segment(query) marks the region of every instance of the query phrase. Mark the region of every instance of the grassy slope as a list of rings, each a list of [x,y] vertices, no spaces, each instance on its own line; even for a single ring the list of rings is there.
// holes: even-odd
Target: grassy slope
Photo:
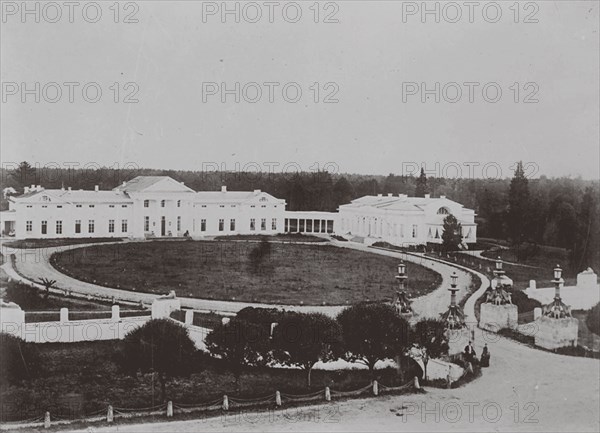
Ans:
[[[189,296],[213,299],[254,301],[319,305],[325,302],[330,305],[350,303],[366,299],[374,300],[392,298],[396,287],[395,277],[397,259],[325,245],[295,245],[271,244],[271,252],[258,269],[253,268],[248,255],[257,243],[229,242],[155,242],[92,246],[56,254],[52,260],[53,265],[79,279],[126,289],[162,293],[174,289],[179,296]],[[408,263],[410,295],[414,297],[430,292],[442,282],[439,274],[420,266]]]

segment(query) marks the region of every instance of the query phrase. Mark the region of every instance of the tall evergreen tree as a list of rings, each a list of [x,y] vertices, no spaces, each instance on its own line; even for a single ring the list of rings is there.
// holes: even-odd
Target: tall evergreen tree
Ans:
[[[424,170],[422,166],[419,178],[417,178],[415,192],[415,197],[423,197],[426,195],[425,194],[429,193],[429,189],[427,181],[427,178]]]
[[[517,165],[513,178],[510,183],[509,198],[509,205],[507,223],[508,233],[509,237],[513,243],[518,245],[525,240],[528,214],[529,214],[529,195],[528,180],[525,175],[521,160]]]
[[[25,186],[36,183],[36,171],[35,167],[31,166],[27,161],[22,161],[17,168],[12,171],[11,176],[17,184],[21,189]]]
[[[454,216],[450,214],[451,215],[446,216],[443,223],[442,244],[444,251],[454,251],[458,250],[462,242],[462,226]]]

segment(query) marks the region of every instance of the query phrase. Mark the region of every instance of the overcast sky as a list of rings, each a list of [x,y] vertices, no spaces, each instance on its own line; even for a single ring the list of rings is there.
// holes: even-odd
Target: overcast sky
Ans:
[[[268,7],[259,2],[264,17],[256,23],[247,22],[255,17],[256,9],[246,9],[239,22],[227,15],[225,24],[219,14],[203,16],[213,6],[205,2],[137,1],[125,11],[122,7],[116,24],[113,10],[103,2],[102,17],[95,24],[83,20],[81,5],[70,23],[66,7],[61,8],[64,16],[55,24],[56,10],[41,11],[41,19],[4,9],[1,37],[2,125],[2,163],[28,160],[40,164],[78,162],[112,166],[133,163],[142,168],[199,169],[213,162],[229,170],[248,164],[291,163],[307,171],[331,162],[338,172],[385,174],[411,171],[411,163],[425,163],[429,173],[455,176],[457,164],[479,163],[472,174],[481,177],[484,164],[497,164],[505,177],[516,160],[532,163],[532,175],[599,177],[599,7],[596,1],[540,1],[526,8],[523,2],[515,24],[515,11],[509,8],[514,2],[500,2],[502,15],[498,22],[492,23],[496,10],[481,11],[486,2],[474,10],[473,23],[469,22],[469,9],[462,7],[463,17],[454,24],[455,10],[447,8],[437,24],[431,15],[424,24],[418,11],[413,16],[406,1],[339,1],[327,6],[321,3],[317,24],[314,10],[308,8],[313,2],[301,2],[302,16],[297,23],[285,21],[280,3],[269,23]],[[231,89],[253,82],[260,83],[262,98],[254,104],[230,95],[221,103],[220,83]],[[453,85],[447,87],[439,103],[430,95],[424,104],[420,92],[403,83],[425,83],[431,89],[456,81],[464,93],[458,98]],[[52,83],[76,82],[74,102],[68,102],[68,86],[54,104],[44,100],[56,98]],[[99,103],[83,100],[82,85],[97,82],[103,93]],[[38,104],[30,94],[21,102],[23,85],[33,88],[39,81],[41,101]],[[122,99],[136,87],[124,88],[126,83],[136,83],[138,103],[124,103]],[[281,88],[288,82],[288,98],[294,98],[298,86],[303,90],[298,102],[285,101]],[[203,83],[216,83],[216,95],[207,95],[203,102]],[[484,99],[481,88],[488,84],[488,99],[495,98],[495,88],[503,93],[495,104]],[[475,82],[473,103],[463,82]],[[267,82],[279,83],[269,103]],[[334,90],[337,103],[322,102]],[[285,18],[294,20],[295,8],[287,8]],[[119,82],[119,103],[110,86]],[[255,97],[255,87],[247,87],[247,100]],[[123,23],[128,12],[138,23]],[[318,102],[315,102],[314,82],[319,83]],[[93,20],[95,10],[87,9],[87,20]],[[322,23],[326,16],[339,23]],[[525,99],[539,100],[537,103],[525,103]],[[464,165],[463,176],[470,174]]]

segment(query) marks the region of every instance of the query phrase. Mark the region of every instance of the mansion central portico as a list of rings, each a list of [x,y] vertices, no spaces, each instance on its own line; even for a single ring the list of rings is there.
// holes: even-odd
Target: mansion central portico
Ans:
[[[20,239],[35,238],[68,238],[109,237],[135,239],[188,236],[194,238],[219,235],[300,233],[315,234],[335,234],[348,237],[357,237],[386,241],[396,245],[412,245],[441,242],[444,218],[449,214],[454,215],[462,225],[464,243],[476,242],[476,225],[474,221],[474,211],[444,197],[434,198],[427,196],[422,198],[389,195],[365,196],[339,207],[339,212],[301,211],[286,211],[286,202],[260,190],[248,191],[229,191],[223,186],[220,191],[196,191],[168,176],[139,176],[111,190],[74,190],[70,188],[46,189],[39,185],[25,188],[22,195],[9,197],[9,211],[0,212],[3,235]]]

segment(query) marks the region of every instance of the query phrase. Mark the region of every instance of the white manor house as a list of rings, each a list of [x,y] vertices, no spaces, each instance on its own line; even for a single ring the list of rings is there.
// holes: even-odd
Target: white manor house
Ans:
[[[445,197],[433,198],[427,195],[421,198],[396,195],[365,196],[339,207],[339,212],[298,212],[286,211],[286,202],[262,191],[229,191],[223,186],[220,191],[196,191],[167,176],[139,176],[111,190],[99,190],[46,189],[38,185],[27,186],[22,195],[9,197],[9,210],[0,213],[3,234],[17,239],[110,237],[139,239],[189,236],[195,238],[222,235],[249,234],[314,233],[332,234],[372,241],[382,240],[397,245],[418,245],[430,243],[441,243],[443,220],[446,215],[453,214],[462,225],[464,242],[471,243],[476,242],[475,212]]]

